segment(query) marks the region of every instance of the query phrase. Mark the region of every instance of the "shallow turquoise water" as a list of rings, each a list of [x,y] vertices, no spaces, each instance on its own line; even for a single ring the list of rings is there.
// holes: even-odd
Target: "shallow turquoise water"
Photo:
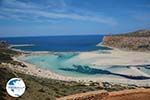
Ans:
[[[35,55],[19,58],[22,60],[32,64],[36,65],[36,66],[47,70],[47,69],[56,73],[69,76],[71,75],[72,76],[82,76],[82,74],[75,72],[70,72],[61,70],[58,68],[71,68],[73,64],[77,63],[81,65],[83,65],[79,62],[71,63],[65,62],[69,59],[77,55],[76,53],[56,53],[54,54],[39,55]]]
[[[140,70],[150,75],[150,66],[146,67],[141,67]]]
[[[99,67],[94,66],[94,68],[87,62],[75,61],[67,61],[74,57],[78,55],[78,53],[73,53],[69,52],[67,53],[53,53],[45,54],[35,55],[31,55],[24,57],[18,58],[29,63],[36,65],[36,66],[44,69],[49,70],[58,74],[66,76],[77,77],[111,77],[126,78],[130,78],[130,76],[126,76],[119,74],[115,73],[117,70],[117,72],[123,70],[129,70],[129,67],[115,66],[97,66]],[[150,74],[150,70],[143,67],[141,70],[144,72],[146,71],[147,74]]]

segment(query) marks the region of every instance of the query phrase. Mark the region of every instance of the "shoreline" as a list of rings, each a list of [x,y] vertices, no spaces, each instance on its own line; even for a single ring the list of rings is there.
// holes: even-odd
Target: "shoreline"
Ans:
[[[39,55],[44,54],[57,53],[57,52],[41,51],[36,51],[38,52],[34,51],[28,52],[27,54],[25,53],[26,51],[25,52],[21,50],[19,50],[19,51],[23,53],[24,54],[17,56],[13,57],[12,56],[13,60],[17,61],[26,65],[27,67],[15,66],[15,68],[9,67],[12,69],[16,71],[23,72],[23,73],[39,77],[48,78],[50,78],[58,80],[68,81],[85,82],[91,82],[89,81],[98,82],[106,82],[118,84],[134,85],[141,86],[150,86],[150,79],[148,79],[149,83],[147,83],[147,80],[139,80],[123,79],[115,78],[101,77],[99,78],[93,77],[90,79],[91,78],[80,77],[76,77],[66,76],[60,75],[56,73],[49,70],[47,70],[40,68],[35,65],[32,64],[18,59],[18,57],[29,55]],[[90,54],[87,56],[82,58],[86,58],[90,56],[91,55],[96,53],[96,54],[100,51],[92,51],[88,52],[76,52],[74,53],[79,53],[80,57],[83,54]],[[130,53],[128,52],[140,53],[142,52],[134,51],[136,52],[132,51],[123,51],[119,49],[111,48],[113,49],[108,51],[111,52],[117,51],[116,52],[120,51]],[[13,50],[15,49],[11,48],[9,48]],[[17,51],[18,51],[18,49],[16,49]],[[95,63],[94,65],[96,65]],[[137,68],[136,69],[137,71]]]
[[[13,68],[10,66],[11,69],[16,71],[23,72],[23,73],[39,77],[46,78],[57,79],[55,80],[70,81],[83,82],[87,83],[91,81],[96,82],[108,82],[112,84],[116,84],[129,85],[146,86],[148,86],[149,88],[150,84],[150,79],[144,80],[138,80],[124,79],[114,78],[102,77],[96,78],[98,77],[93,78],[95,77],[88,78],[90,77],[87,78],[83,77],[73,77],[60,75],[56,73],[49,70],[47,70],[37,67],[37,66],[24,61],[19,60],[17,57],[13,57],[13,60],[20,62],[26,65],[28,67],[15,66],[17,67]],[[24,54],[20,56],[25,56]]]
[[[73,81],[69,78],[63,77],[60,75],[58,75],[50,71],[45,70],[35,66],[36,65],[31,64],[27,62],[23,61],[20,60],[15,57],[13,57],[13,60],[20,62],[26,65],[28,67],[21,68],[19,65],[17,69],[16,67],[16,70],[21,71],[26,74],[33,75],[34,76],[46,78],[59,79],[60,77],[60,80],[69,81]]]
[[[18,47],[31,46],[36,46],[33,44],[18,44],[14,45],[11,45],[10,48],[14,47]]]

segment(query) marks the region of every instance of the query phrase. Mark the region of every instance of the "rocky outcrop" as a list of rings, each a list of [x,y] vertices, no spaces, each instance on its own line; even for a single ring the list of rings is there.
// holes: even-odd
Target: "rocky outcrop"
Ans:
[[[5,41],[0,41],[0,48],[7,48],[9,46],[7,42]]]
[[[140,30],[140,33],[135,32],[127,34],[120,35],[104,36],[102,44],[108,46],[117,48],[122,49],[128,50],[143,51],[149,51],[150,49],[150,36],[148,36],[148,34],[150,35],[150,33],[145,34],[145,32],[150,32],[148,31],[142,31],[144,32],[142,36],[142,32]]]

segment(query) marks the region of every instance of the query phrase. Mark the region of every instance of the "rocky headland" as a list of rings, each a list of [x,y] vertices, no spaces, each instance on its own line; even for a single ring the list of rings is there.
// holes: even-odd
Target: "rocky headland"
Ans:
[[[109,46],[109,47],[113,47],[125,50],[141,51],[149,51],[150,49],[150,30],[139,30],[137,31],[123,34],[119,34],[115,35],[104,36],[102,43],[102,45]]]

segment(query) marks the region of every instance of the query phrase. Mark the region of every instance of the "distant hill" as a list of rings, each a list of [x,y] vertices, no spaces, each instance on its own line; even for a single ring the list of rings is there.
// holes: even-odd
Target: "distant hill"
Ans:
[[[122,34],[115,35],[118,36],[127,36],[140,37],[150,37],[150,30],[138,30],[136,31]]]
[[[126,50],[141,51],[150,51],[150,30],[139,30],[137,31],[131,32],[123,34],[112,35],[108,36],[104,36],[102,44],[108,46],[117,48]]]

